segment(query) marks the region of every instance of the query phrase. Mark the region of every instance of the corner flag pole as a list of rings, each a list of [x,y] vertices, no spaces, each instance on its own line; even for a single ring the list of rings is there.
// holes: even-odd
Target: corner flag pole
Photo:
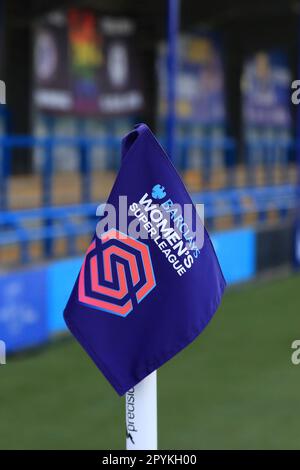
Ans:
[[[157,372],[155,371],[126,393],[126,450],[157,450]],[[177,51],[177,39],[179,22],[180,4],[180,0],[168,0],[168,46],[167,63],[168,93],[167,98],[168,106],[166,132],[167,142],[167,152],[170,158],[174,158],[175,146],[176,104],[176,83]]]

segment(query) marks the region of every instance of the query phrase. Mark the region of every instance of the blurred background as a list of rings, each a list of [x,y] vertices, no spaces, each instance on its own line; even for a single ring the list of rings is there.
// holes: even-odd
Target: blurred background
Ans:
[[[205,221],[230,288],[216,317],[200,339],[159,370],[159,448],[178,449],[300,448],[299,427],[299,402],[300,368],[291,363],[291,342],[300,337],[300,277],[297,271],[300,264],[300,116],[298,107],[291,103],[292,81],[300,78],[300,2],[284,0],[260,1],[196,1],[128,0],[0,0],[0,79],[6,83],[6,104],[0,104],[0,337],[7,345],[6,365],[0,366],[0,449],[104,449],[125,448],[124,404],[67,332],[62,313],[96,224],[95,207],[107,198],[120,164],[120,139],[138,122],[147,122],[165,148],[169,149],[170,128],[174,130],[173,160],[195,202],[205,203]],[[166,33],[177,3],[180,29]],[[170,82],[176,81],[175,114],[170,115]]]

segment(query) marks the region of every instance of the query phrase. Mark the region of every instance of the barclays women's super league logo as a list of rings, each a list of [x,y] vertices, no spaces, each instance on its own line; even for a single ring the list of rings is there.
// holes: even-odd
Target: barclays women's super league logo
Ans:
[[[5,104],[6,102],[6,89],[5,84],[4,82],[0,80],[0,104]]]

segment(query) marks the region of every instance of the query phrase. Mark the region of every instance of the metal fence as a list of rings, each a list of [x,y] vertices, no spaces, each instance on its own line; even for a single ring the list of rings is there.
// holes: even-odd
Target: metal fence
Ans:
[[[93,197],[93,185],[98,183],[95,181],[91,155],[94,147],[105,149],[107,161],[103,173],[115,170],[119,163],[114,160],[114,166],[110,165],[119,153],[121,139],[107,135],[100,138],[73,137],[63,138],[40,138],[24,136],[7,136],[0,138],[1,160],[0,186],[1,190],[0,233],[0,250],[11,245],[18,245],[19,261],[24,263],[32,260],[30,246],[39,241],[42,245],[42,256],[46,257],[53,256],[55,241],[62,238],[67,240],[65,254],[73,254],[81,250],[75,241],[82,236],[92,234],[96,221],[96,208],[101,199]],[[241,150],[233,139],[226,138],[214,139],[181,137],[177,139],[175,164],[192,190],[192,196],[196,202],[204,203],[206,224],[215,229],[220,228],[219,221],[228,220],[224,226],[233,226],[250,223],[265,223],[269,217],[281,220],[293,215],[297,204],[297,180],[296,151],[299,146],[296,142],[286,142],[278,141],[257,143],[242,149],[245,160],[245,164],[238,164],[239,159],[237,152]],[[39,155],[40,161],[38,178],[40,197],[40,204],[35,207],[21,208],[12,207],[10,203],[13,183],[12,166],[13,151],[15,148],[40,149]],[[54,181],[57,175],[54,164],[54,153],[56,146],[75,148],[78,160],[77,173],[79,188],[79,198],[70,204],[54,203],[55,188]],[[25,188],[31,184],[29,179],[25,179]],[[18,198],[22,199],[26,196],[19,191]],[[164,146],[164,138],[159,139]],[[201,181],[197,179],[201,174]]]

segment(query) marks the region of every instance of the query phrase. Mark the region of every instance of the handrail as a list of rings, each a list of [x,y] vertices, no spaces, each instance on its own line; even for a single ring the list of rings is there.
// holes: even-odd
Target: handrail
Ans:
[[[97,220],[96,215],[96,203],[82,204],[37,208],[14,211],[0,211],[0,247],[19,243],[21,247],[22,261],[26,262],[30,259],[28,244],[35,241],[42,241],[46,243],[45,256],[51,255],[51,244],[49,250],[49,242],[61,237],[67,237],[69,241],[68,246],[68,254],[76,253],[75,244],[76,237],[83,235],[92,235],[95,229]],[[297,200],[296,186],[285,185],[277,187],[243,188],[215,191],[206,191],[193,194],[194,203],[203,203],[205,207],[205,217],[212,225],[218,217],[232,216],[237,222],[241,222],[242,217],[250,213],[257,212],[261,221],[265,219],[268,210],[276,208],[279,212],[281,217],[285,217],[290,211],[296,208]],[[30,226],[30,222],[39,222],[40,226]],[[249,199],[246,205],[243,200],[245,197]]]

